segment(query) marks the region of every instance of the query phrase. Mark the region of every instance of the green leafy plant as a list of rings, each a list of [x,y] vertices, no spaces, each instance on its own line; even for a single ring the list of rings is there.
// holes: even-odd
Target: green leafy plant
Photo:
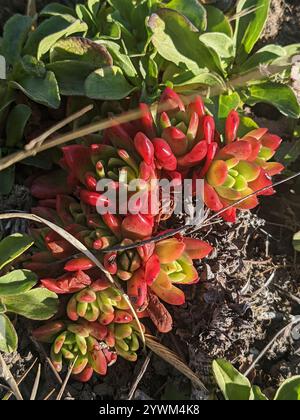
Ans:
[[[36,29],[32,30],[33,20],[26,16],[16,15],[7,22],[4,31],[2,50],[11,68],[8,79],[10,90],[7,101],[15,90],[20,90],[35,101],[51,108],[59,108],[61,95],[78,95],[100,100],[119,100],[135,93],[150,100],[158,96],[162,88],[167,84],[180,91],[193,91],[197,89],[217,88],[217,96],[232,90],[227,100],[236,107],[245,103],[252,105],[258,102],[267,102],[277,106],[282,113],[293,118],[299,117],[299,106],[293,91],[288,85],[290,70],[290,58],[299,52],[299,45],[284,47],[269,45],[251,55],[267,20],[270,0],[238,0],[234,19],[229,20],[220,9],[210,5],[203,5],[197,0],[99,0],[78,4],[74,9],[52,2],[41,11]],[[272,66],[272,74],[262,70],[262,66]],[[282,70],[281,64],[286,64],[287,71]],[[220,106],[224,101],[223,97],[219,99]]]
[[[223,395],[226,400],[240,400],[244,401],[246,400],[259,401],[268,400],[261,390],[258,386],[252,386],[247,377],[246,377],[237,370],[228,361],[221,359],[213,361],[213,371],[215,379]],[[286,380],[280,387],[275,395],[274,400],[283,401],[300,401],[300,376],[296,376]]]
[[[56,312],[58,308],[58,302],[56,294],[46,289],[38,288],[34,288],[38,282],[37,276],[32,271],[21,269],[11,271],[9,270],[0,277],[0,351],[7,352],[12,352],[16,350],[18,345],[18,336],[13,324],[8,315],[12,314],[16,314],[32,320],[46,320],[51,318]],[[26,235],[16,234],[3,239],[0,243],[0,270],[7,269],[12,263],[32,246],[34,242]]]

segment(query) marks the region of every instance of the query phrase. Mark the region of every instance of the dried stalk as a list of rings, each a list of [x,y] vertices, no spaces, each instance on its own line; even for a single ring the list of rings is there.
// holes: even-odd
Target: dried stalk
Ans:
[[[25,147],[25,150],[31,150],[42,145],[43,142],[53,134],[67,125],[83,116],[84,115],[92,110],[95,107],[92,105],[90,105],[71,115],[47,130],[42,134],[35,139],[31,140]]]
[[[30,399],[31,401],[36,400],[36,398],[39,387],[41,375],[41,364],[39,364],[35,380],[32,391]]]
[[[186,377],[191,380],[193,384],[204,392],[208,394],[209,392],[203,383],[200,379],[182,360],[177,354],[160,343],[155,337],[146,334],[146,344],[149,349],[155,354],[161,358],[172,366],[180,372]]]
[[[33,18],[37,13],[36,0],[28,0],[27,3],[26,11],[26,15],[31,17]]]
[[[28,375],[31,371],[37,362],[38,358],[36,358],[32,364],[24,374],[17,382],[18,387],[25,379],[26,379]],[[12,391],[9,391],[3,398],[2,400],[9,400],[13,393]]]
[[[71,376],[72,372],[76,362],[77,362],[78,356],[77,356],[70,366],[69,366],[67,375],[63,383],[59,393],[56,399],[58,401],[60,401],[62,398],[69,380]]]
[[[0,355],[0,377],[1,377],[6,381],[10,388],[16,399],[23,402],[23,398],[18,386],[6,363],[3,358],[1,352]]]
[[[128,398],[129,401],[133,400],[135,394],[137,389],[145,374],[147,370],[151,360],[153,354],[151,351],[147,356],[139,373],[131,388],[129,393]]]

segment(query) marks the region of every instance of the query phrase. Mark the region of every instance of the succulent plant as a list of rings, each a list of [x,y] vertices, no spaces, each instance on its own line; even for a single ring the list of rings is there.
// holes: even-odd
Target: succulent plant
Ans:
[[[236,202],[236,206],[222,213],[222,216],[228,221],[233,223],[236,219],[237,210],[242,210],[253,209],[259,204],[258,196],[263,195],[271,195],[275,193],[272,187],[271,177],[283,171],[285,167],[281,164],[276,162],[269,162],[275,154],[281,143],[282,139],[275,135],[270,134],[267,129],[262,128],[251,131],[241,138],[237,137],[239,122],[239,115],[234,111],[229,114],[227,119],[225,133],[225,142],[220,146],[215,148],[213,155],[208,157],[209,161],[207,168],[207,172],[200,171],[199,176],[205,176],[205,202],[208,207],[215,211],[220,211],[224,208],[228,207]],[[249,197],[242,202],[238,202],[245,197]],[[270,189],[266,189],[269,185]]]
[[[79,381],[85,382],[89,380],[94,372],[100,375],[106,375],[108,367],[115,363],[117,359],[116,353],[105,344],[104,340],[108,333],[107,328],[95,323],[85,324],[85,325],[68,322],[56,321],[45,325],[33,331],[33,336],[40,342],[51,344],[51,352],[50,354],[51,360],[58,373],[62,371],[64,362],[68,364],[74,364],[72,372]]]
[[[216,130],[221,124],[210,115],[200,97],[189,99],[167,88],[163,94],[156,114],[145,104],[140,104],[140,118],[130,123],[115,124],[104,132],[81,140],[79,144],[64,147],[60,171],[34,179],[31,188],[32,193],[39,201],[33,212],[61,226],[92,250],[108,272],[117,280],[121,280],[125,290],[140,318],[150,318],[157,330],[163,333],[169,332],[173,326],[173,321],[167,305],[184,305],[186,295],[181,287],[199,282],[199,273],[194,264],[194,260],[201,260],[211,253],[212,247],[201,239],[185,237],[178,234],[167,239],[151,241],[155,235],[165,233],[166,226],[161,224],[163,204],[161,190],[157,196],[159,212],[145,214],[138,208],[123,210],[132,198],[129,181],[136,181],[148,205],[152,197],[153,181],[174,180],[183,188],[185,180],[204,180],[204,202],[210,210],[221,212],[225,220],[232,222],[236,219],[237,210],[253,209],[258,203],[259,190],[265,188],[264,195],[273,194],[271,176],[281,172],[284,166],[270,161],[282,141],[279,137],[269,134],[267,129],[256,129],[240,136],[240,115],[233,109],[225,120],[224,131]],[[48,229],[32,229],[39,250],[24,268],[33,269],[39,274],[42,286],[58,294],[68,296],[66,314],[72,322],[85,327],[92,336],[90,348],[109,349],[109,358],[112,351],[129,360],[136,361],[139,346],[138,333],[133,316],[120,292],[107,281],[92,260],[84,256],[76,255],[78,251],[67,241]],[[99,191],[99,182],[105,180],[117,193],[123,186],[128,193],[127,202],[110,209],[106,191]],[[101,374],[101,369],[94,366],[76,345],[68,350],[75,356],[84,357],[86,364],[81,373],[81,380],[90,376],[93,370]],[[91,331],[92,326],[107,332],[100,339]],[[165,220],[171,218],[173,209],[165,215]],[[58,353],[60,363],[63,358],[63,351]],[[52,349],[53,357],[58,354]],[[193,189],[189,191],[193,199]],[[135,245],[142,239],[144,243]],[[64,328],[63,337],[68,329]]]
[[[94,373],[105,376],[109,367],[113,365],[117,360],[118,355],[130,362],[135,362],[138,357],[137,353],[140,347],[139,338],[139,327],[130,314],[120,310],[111,305],[116,302],[110,299],[114,293],[113,299],[120,296],[116,291],[106,289],[105,293],[97,292],[96,307],[100,314],[98,319],[93,320],[86,316],[88,312],[83,313],[83,306],[87,303],[91,309],[91,302],[83,301],[84,297],[91,297],[95,289],[82,289],[83,291],[70,299],[67,310],[69,318],[73,321],[54,321],[34,330],[32,334],[39,341],[51,345],[51,359],[56,371],[61,372],[65,363],[74,364],[72,372],[75,378],[82,382],[88,381]],[[113,317],[108,319],[108,315],[113,313]],[[76,301],[76,310],[74,304],[74,297]],[[119,305],[123,307],[120,299]]]

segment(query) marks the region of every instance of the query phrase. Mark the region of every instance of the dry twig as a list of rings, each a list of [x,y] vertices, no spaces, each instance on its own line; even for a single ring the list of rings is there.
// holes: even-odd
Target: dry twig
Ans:
[[[23,398],[18,386],[6,363],[3,358],[1,352],[0,354],[0,377],[1,377],[6,381],[15,397],[18,400],[23,400]]]

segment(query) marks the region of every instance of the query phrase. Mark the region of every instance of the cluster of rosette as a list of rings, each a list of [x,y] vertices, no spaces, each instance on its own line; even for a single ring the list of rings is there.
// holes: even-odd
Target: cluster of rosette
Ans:
[[[193,261],[203,259],[211,253],[212,247],[204,241],[179,235],[151,243],[153,236],[162,235],[161,220],[167,220],[173,213],[163,214],[163,205],[159,200],[157,213],[141,212],[141,203],[156,199],[161,200],[160,190],[153,196],[154,181],[168,179],[181,185],[184,179],[204,179],[204,201],[211,210],[218,212],[228,221],[235,221],[237,210],[251,209],[257,205],[259,194],[272,194],[271,177],[284,169],[281,165],[269,162],[282,140],[263,129],[255,130],[242,138],[238,138],[239,118],[237,111],[232,111],[228,117],[224,136],[217,132],[213,117],[207,114],[202,99],[197,97],[185,105],[185,100],[168,88],[163,94],[156,113],[146,105],[140,104],[140,117],[137,121],[121,124],[116,123],[102,134],[86,137],[79,144],[63,147],[62,170],[32,180],[32,195],[39,200],[35,213],[60,225],[94,252],[111,276],[123,282],[125,290],[140,318],[149,317],[160,333],[172,330],[173,321],[166,305],[182,305],[186,299],[181,286],[195,284],[200,278]],[[128,360],[136,360],[136,352],[139,347],[135,322],[129,309],[117,289],[103,279],[94,263],[85,257],[75,255],[79,252],[67,241],[55,233],[46,229],[35,229],[33,233],[40,249],[27,267],[40,274],[42,285],[57,293],[69,296],[66,313],[69,319],[51,338],[53,359],[60,369],[62,359],[76,360],[75,373],[83,379],[89,377],[92,370],[101,374],[115,361],[117,353]],[[114,211],[99,211],[110,207],[109,197],[98,188],[99,180],[109,180],[109,186],[117,192],[131,181],[135,181],[140,194],[132,212],[123,212],[125,203],[118,203]],[[36,333],[45,342],[43,330]],[[142,240],[144,245],[128,247]],[[114,251],[115,245],[127,248]],[[133,197],[128,189],[128,201]]]
[[[270,134],[267,129],[261,128],[253,130],[240,139],[237,136],[239,125],[239,117],[236,111],[232,111],[227,118],[225,133],[225,143],[222,147],[214,146],[214,154],[208,158],[208,163],[205,173],[205,203],[211,209],[217,212],[221,212],[222,217],[229,222],[236,222],[237,210],[248,210],[253,209],[259,204],[258,197],[273,195],[275,192],[272,186],[271,177],[282,172],[285,166],[277,162],[269,162],[275,154],[282,141],[280,137]],[[194,176],[203,176],[203,172],[199,171]]]

